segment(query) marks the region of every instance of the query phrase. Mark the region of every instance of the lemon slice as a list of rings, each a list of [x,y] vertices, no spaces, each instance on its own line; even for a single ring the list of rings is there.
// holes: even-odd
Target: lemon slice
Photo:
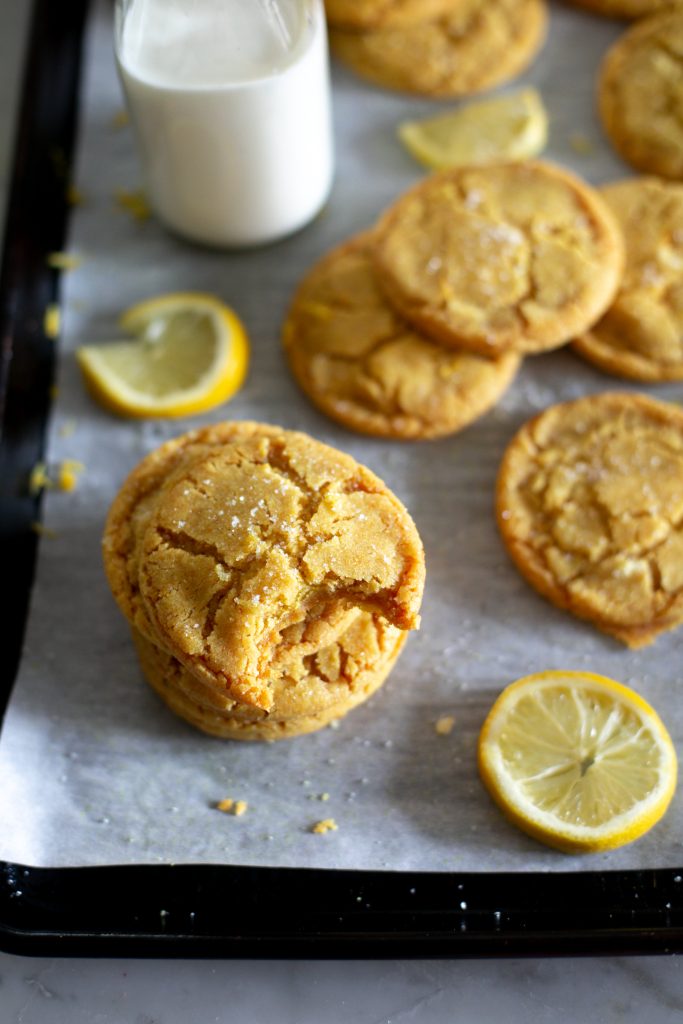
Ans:
[[[478,750],[479,769],[486,788],[507,817],[530,836],[567,852],[595,852],[619,847],[640,837],[663,816],[673,796],[677,775],[677,759],[671,740],[657,713],[633,690],[602,676],[579,672],[548,671],[524,678],[505,689],[491,709],[480,734]]]
[[[521,160],[531,158],[541,153],[547,143],[548,119],[541,97],[535,89],[527,89],[520,92],[473,103],[425,120],[403,122],[398,129],[399,138],[412,155],[426,167],[437,170],[498,160]]]
[[[89,390],[102,405],[118,414],[131,417],[184,416],[206,411],[228,400],[243,383],[248,364],[249,349],[245,329],[235,313],[214,296],[197,293],[173,293],[142,302],[127,310],[120,319],[121,329],[135,336],[135,340],[114,341],[106,344],[84,346],[77,350],[77,359]]]

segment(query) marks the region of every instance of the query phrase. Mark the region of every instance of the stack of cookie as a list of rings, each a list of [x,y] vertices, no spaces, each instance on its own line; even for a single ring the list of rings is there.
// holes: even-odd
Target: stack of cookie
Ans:
[[[145,677],[173,711],[204,731],[221,737],[270,740],[312,731],[345,714],[381,686],[397,658],[408,631],[417,627],[424,579],[424,554],[416,528],[402,504],[376,476],[347,456],[302,434],[252,423],[224,423],[184,435],[148,455],[129,476],[111,507],[104,535],[104,561],[113,594],[130,624]]]
[[[425,179],[396,202],[370,231],[342,245],[314,267],[296,292],[284,329],[284,342],[291,367],[301,387],[321,410],[348,427],[371,434],[402,439],[441,437],[462,428],[491,407],[512,380],[523,356],[556,348],[588,330],[610,306],[621,280],[624,258],[623,237],[611,209],[597,192],[570,173],[542,162],[497,164],[451,170]]]
[[[516,76],[529,64],[540,48],[545,38],[547,15],[545,0],[325,0],[333,53],[360,75],[383,87],[437,97],[469,95],[498,85]]]

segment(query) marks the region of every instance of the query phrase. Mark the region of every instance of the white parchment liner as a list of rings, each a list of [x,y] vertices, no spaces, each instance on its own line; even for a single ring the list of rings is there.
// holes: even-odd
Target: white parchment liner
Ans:
[[[543,848],[505,823],[482,789],[474,766],[477,731],[496,694],[511,680],[544,668],[591,669],[632,684],[656,706],[678,742],[683,735],[680,666],[683,631],[662,636],[652,648],[634,654],[542,600],[519,578],[500,544],[492,513],[494,479],[503,448],[522,421],[554,401],[621,386],[563,351],[528,360],[512,390],[493,413],[457,437],[421,445],[371,441],[337,427],[313,410],[291,381],[280,350],[279,329],[289,297],[303,272],[330,247],[368,224],[422,173],[394,139],[399,120],[439,110],[442,105],[373,89],[337,67],[334,88],[338,169],[332,200],[314,225],[286,242],[261,250],[230,254],[208,252],[173,239],[152,221],[139,223],[114,205],[114,190],[141,184],[130,132],[111,123],[122,102],[113,62],[109,6],[97,6],[89,30],[77,180],[87,202],[73,212],[69,249],[85,258],[82,266],[64,276],[59,390],[50,431],[49,459],[76,458],[88,467],[75,493],[47,495],[44,522],[57,536],[42,539],[23,661],[0,741],[0,858],[42,866],[188,862],[429,870],[521,871],[673,866],[683,863],[683,806],[677,797],[665,820],[638,844],[610,854],[574,859]],[[224,418],[252,418],[304,430],[353,454],[382,476],[411,509],[425,542],[428,572],[422,631],[413,637],[387,686],[334,729],[275,745],[230,743],[206,738],[170,715],[142,681],[125,624],[110,596],[101,566],[100,539],[107,506],[126,474],[147,451],[191,426]],[[192,421],[139,424],[119,420],[98,409],[85,394],[71,353],[78,344],[115,337],[119,311],[140,299],[180,288],[212,291],[237,308],[250,333],[254,356],[247,385],[228,407]],[[594,116],[594,80],[600,57],[620,27],[556,4],[547,47],[523,83],[539,86],[552,117],[550,156],[598,184],[629,173],[610,152]],[[249,801],[249,811],[239,819],[216,812],[215,801],[228,796]],[[310,834],[311,823],[331,815],[339,830],[324,836]],[[436,736],[433,722],[446,713],[457,719],[451,736]],[[570,143],[575,133],[590,139],[590,151],[580,156]],[[679,385],[656,390],[661,397],[680,398]]]

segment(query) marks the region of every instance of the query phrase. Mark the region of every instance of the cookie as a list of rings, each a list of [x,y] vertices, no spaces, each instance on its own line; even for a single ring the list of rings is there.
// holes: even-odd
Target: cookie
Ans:
[[[683,409],[635,393],[606,393],[551,407],[525,425],[509,445],[502,462],[497,488],[497,519],[503,541],[517,567],[530,584],[554,604],[595,625],[633,649],[644,646],[683,621]]]
[[[622,237],[612,212],[595,190],[570,173],[543,162],[528,162],[459,168],[430,176],[400,198],[382,217],[377,228],[374,258],[379,281],[392,305],[415,327],[441,343],[491,356],[504,352],[533,353],[557,347],[592,325],[610,306],[621,278],[624,256]]]
[[[573,4],[604,16],[628,18],[641,18],[677,6],[682,6],[680,0],[570,0]]]
[[[325,11],[330,25],[353,30],[413,25],[418,22],[435,18],[448,13],[453,4],[453,0],[325,0]]]
[[[606,187],[601,192],[619,222],[626,241],[626,269],[617,297],[605,316],[587,333],[574,341],[573,347],[583,357],[609,373],[642,381],[659,382],[683,379],[683,185],[652,178],[628,179]]]
[[[458,431],[489,409],[509,386],[519,366],[519,357],[511,352],[492,359],[443,347],[417,333],[390,308],[376,282],[371,255],[372,235],[367,232],[336,248],[314,267],[296,292],[284,329],[284,342],[292,371],[303,390],[321,410],[342,425],[367,434],[408,440],[434,438]]]
[[[133,637],[142,668],[146,675],[162,675],[194,705],[247,722],[259,723],[267,717],[282,720],[317,714],[331,707],[354,706],[357,698],[363,699],[368,683],[395,661],[407,635],[378,616],[360,611],[348,628],[335,642],[314,653],[292,657],[283,670],[282,675],[271,682],[272,703],[269,712],[232,700],[226,690],[208,684],[187,671],[177,660],[133,630]]]
[[[683,103],[683,10],[674,10],[647,19],[638,23],[620,38],[608,52],[602,64],[599,82],[599,107],[603,126],[613,145],[626,162],[641,171],[673,179],[683,179],[683,121],[680,115]]]
[[[380,687],[393,667],[407,635],[382,621],[379,617],[361,612],[351,627],[335,643],[314,654],[302,657],[272,687],[273,698],[271,710],[267,712],[228,699],[223,693],[201,682],[180,665],[178,660],[134,631],[133,636],[143,675],[178,715],[207,732],[247,739],[276,739],[311,731],[341,717],[365,700]]]
[[[246,441],[255,437],[279,437],[281,430],[247,422],[226,422],[188,433],[163,445],[148,455],[131,473],[113,502],[106,523],[103,542],[104,565],[113,595],[131,625],[154,643],[164,645],[150,620],[139,589],[139,565],[140,545],[155,505],[163,488],[182,475],[192,462],[213,453],[228,444]],[[286,631],[284,648],[294,648],[297,654],[313,652],[343,631],[355,613],[354,609],[338,609],[324,620],[296,624]]]
[[[362,32],[333,29],[330,34],[332,52],[359,75],[382,87],[432,96],[465,96],[491,88],[514,77],[527,67],[540,48],[545,38],[547,15],[545,0],[451,0],[448,13],[442,17],[404,26],[379,28]]]
[[[349,611],[360,608],[377,613],[399,629],[417,628],[424,577],[424,560],[420,538],[405,508],[376,476],[349,457],[302,434],[254,424],[225,424],[188,434],[147,457],[127,480],[108,517],[104,545],[106,570],[124,614],[146,637],[175,656],[200,679],[228,691],[230,698],[267,709],[273,704],[270,684],[290,657],[319,649],[336,638],[348,623]]]
[[[145,679],[170,710],[189,724],[205,733],[218,738],[238,740],[270,742],[291,738],[316,731],[341,718],[361,700],[330,707],[316,714],[287,719],[280,719],[269,716],[257,721],[251,721],[226,715],[195,703],[183,692],[175,689],[164,674],[145,674]],[[379,674],[368,680],[362,699],[366,700],[381,686],[389,669],[389,664],[384,676]]]

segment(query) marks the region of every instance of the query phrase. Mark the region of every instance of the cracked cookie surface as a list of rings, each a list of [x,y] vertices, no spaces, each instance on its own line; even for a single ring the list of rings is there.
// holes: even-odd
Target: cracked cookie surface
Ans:
[[[573,342],[574,350],[609,373],[639,380],[655,382],[683,379],[683,186],[654,178],[626,180],[603,188],[601,193],[619,221],[626,242],[626,268],[617,297],[605,316],[588,332]]]
[[[111,511],[104,536],[105,562],[114,593],[130,622],[148,638],[177,657],[195,676],[228,691],[231,698],[266,709],[272,705],[271,681],[291,657],[317,650],[339,637],[358,608],[378,613],[399,629],[417,628],[424,577],[424,557],[418,533],[403,505],[375,475],[348,456],[299,433],[254,424],[225,424],[188,434],[149,456],[129,477]]]
[[[395,664],[407,634],[391,626],[379,617],[360,612],[347,630],[333,643],[315,653],[292,659],[281,676],[272,683],[272,706],[268,712],[233,701],[224,693],[196,678],[176,659],[133,630],[133,637],[143,672],[148,680],[174,710],[193,724],[216,735],[241,735],[240,730],[248,730],[242,738],[269,739],[282,738],[319,728],[330,720],[341,717],[377,690]]]
[[[383,87],[433,96],[465,96],[493,87],[519,74],[531,61],[544,41],[547,21],[546,0],[451,0],[449,13],[442,17],[407,26],[387,27],[360,32],[332,29],[330,39],[333,53],[358,74]]]
[[[419,334],[390,307],[378,286],[371,257],[372,233],[364,233],[333,250],[310,271],[295,295],[284,330],[284,342],[291,367],[302,389],[322,411],[347,427],[373,435],[403,439],[437,438],[460,430],[490,408],[508,387],[518,369],[520,358],[512,352],[493,359],[449,349]]]
[[[504,351],[532,353],[556,347],[590,327],[611,305],[621,277],[624,256],[622,235],[608,206],[593,189],[569,173],[546,163],[534,162],[457,169],[430,176],[399,199],[379,220],[374,256],[378,279],[393,306],[420,330],[444,344],[492,356]]]
[[[621,156],[636,169],[672,179],[683,179],[683,10],[673,10],[639,22],[619,39],[607,53],[601,68],[599,86],[599,104],[602,123],[611,141]]]
[[[617,392],[591,396],[549,408],[524,426],[509,445],[501,465],[497,495],[497,520],[503,540],[520,573],[548,600],[597,626],[632,648],[642,647],[683,621],[683,409],[638,394]]]
[[[446,14],[453,5],[454,0],[325,0],[325,10],[330,25],[351,29],[364,29],[394,26],[405,26]]]
[[[139,566],[140,544],[161,489],[178,476],[194,461],[225,445],[250,438],[256,433],[267,430],[262,425],[246,422],[227,422],[189,432],[167,442],[148,454],[130,473],[114,500],[108,514],[103,537],[103,557],[105,570],[113,595],[126,619],[146,637],[156,643],[161,642],[149,620],[139,589]]]

